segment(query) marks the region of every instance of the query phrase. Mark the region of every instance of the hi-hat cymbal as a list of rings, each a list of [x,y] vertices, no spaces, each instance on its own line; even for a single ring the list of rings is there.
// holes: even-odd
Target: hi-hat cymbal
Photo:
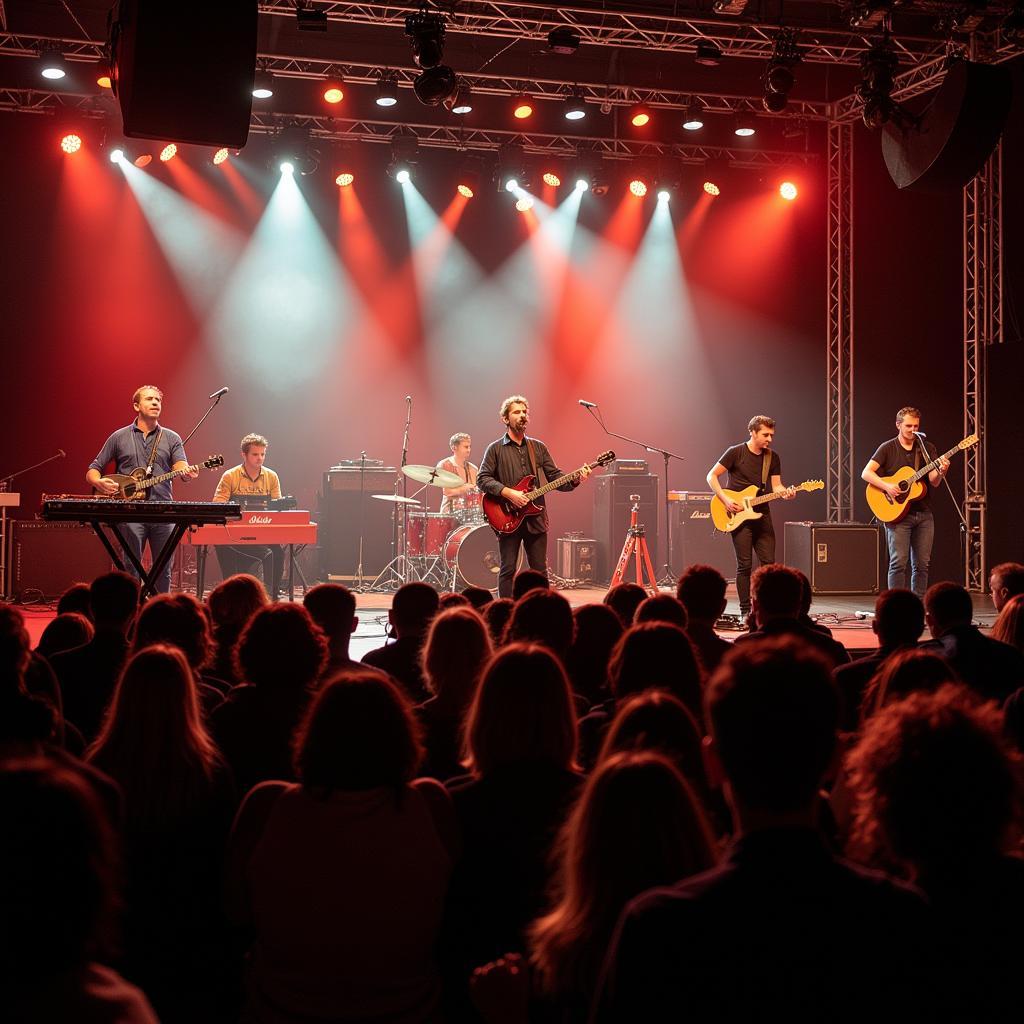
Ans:
[[[424,465],[407,465],[402,467],[402,472],[411,479],[421,483],[441,487],[454,488],[460,486],[466,482],[452,472]]]
[[[417,499],[405,497],[400,495],[386,494],[372,494],[371,497],[378,500],[413,505],[420,505],[421,503]]]

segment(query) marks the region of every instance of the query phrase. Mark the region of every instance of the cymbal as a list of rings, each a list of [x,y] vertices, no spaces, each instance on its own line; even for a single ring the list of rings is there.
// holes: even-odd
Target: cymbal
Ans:
[[[402,472],[410,478],[418,482],[434,486],[452,488],[461,486],[465,481],[453,473],[448,471],[424,465],[407,465],[402,467]]]
[[[417,499],[405,497],[400,495],[384,494],[372,494],[371,497],[378,500],[413,505],[420,505],[421,503]]]

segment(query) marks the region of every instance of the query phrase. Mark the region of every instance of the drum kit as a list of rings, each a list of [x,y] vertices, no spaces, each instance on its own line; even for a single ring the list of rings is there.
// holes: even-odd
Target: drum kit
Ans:
[[[371,498],[391,503],[404,522],[400,536],[404,543],[404,553],[395,560],[400,568],[391,571],[391,578],[399,584],[415,580],[428,582],[448,591],[471,585],[490,590],[496,589],[500,560],[497,538],[484,517],[481,492],[474,491],[448,499],[448,512],[431,512],[423,509],[423,502],[415,498],[394,494],[372,494]],[[425,465],[406,465],[400,469],[406,477],[427,487],[458,488],[466,482],[454,473]],[[388,574],[386,570],[375,584]]]

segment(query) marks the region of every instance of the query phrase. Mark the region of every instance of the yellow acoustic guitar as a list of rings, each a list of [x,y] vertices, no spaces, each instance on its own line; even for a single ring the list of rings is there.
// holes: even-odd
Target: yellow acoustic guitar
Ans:
[[[871,484],[867,484],[866,495],[869,507],[876,518],[883,522],[889,523],[897,521],[909,511],[912,502],[921,498],[926,490],[926,485],[919,482],[931,472],[938,469],[942,461],[948,459],[959,451],[964,450],[978,443],[980,439],[977,433],[967,436],[954,447],[942,455],[915,471],[911,466],[902,467],[893,475],[880,478],[885,482],[899,485],[901,494],[894,498],[882,489]]]
[[[757,485],[751,485],[741,491],[723,489],[723,493],[731,500],[743,506],[741,511],[733,513],[728,511],[723,501],[716,495],[711,498],[711,516],[716,529],[723,532],[731,532],[747,521],[761,518],[762,514],[754,510],[755,506],[784,497],[786,492],[770,493],[757,497]],[[823,489],[825,483],[821,480],[810,480],[795,486],[794,490],[808,492]]]

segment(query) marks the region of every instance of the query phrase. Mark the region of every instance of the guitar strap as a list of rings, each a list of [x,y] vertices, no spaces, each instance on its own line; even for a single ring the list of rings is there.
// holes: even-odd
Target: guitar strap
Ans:
[[[538,466],[532,440],[528,436],[526,440],[532,471],[542,487],[548,482],[543,472]]]
[[[152,476],[153,467],[162,435],[162,426],[158,431],[157,435],[150,453],[146,468],[146,476],[148,477]]]
[[[761,494],[767,494],[767,485],[772,458],[772,451],[766,450],[762,455],[762,473]]]

